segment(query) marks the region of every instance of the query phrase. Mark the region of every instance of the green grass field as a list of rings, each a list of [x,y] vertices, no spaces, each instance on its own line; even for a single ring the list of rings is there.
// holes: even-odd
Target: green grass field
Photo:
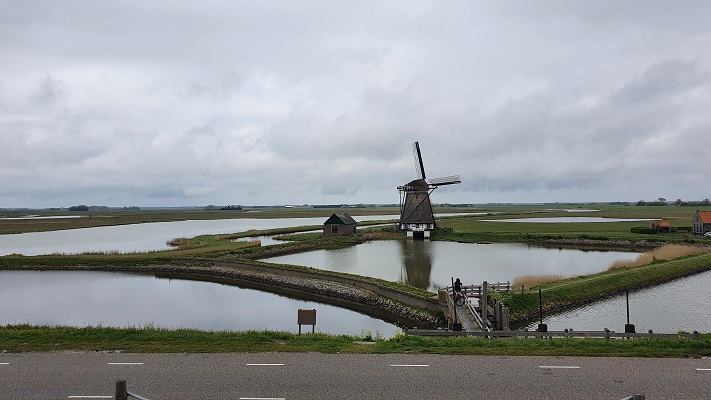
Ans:
[[[226,331],[210,332],[184,329],[172,330],[150,327],[109,328],[105,327],[49,327],[20,325],[0,326],[0,351],[18,352],[35,351],[119,351],[136,353],[255,352],[317,352],[333,354],[338,353],[382,353],[433,354],[573,356],[658,357],[711,357],[711,334],[701,334],[698,340],[681,338],[640,338],[632,340],[606,339],[499,339],[493,340],[471,337],[446,337],[434,338],[400,335],[388,339],[380,338],[367,331],[359,336],[316,334],[297,335],[293,333],[269,331],[232,332]]]

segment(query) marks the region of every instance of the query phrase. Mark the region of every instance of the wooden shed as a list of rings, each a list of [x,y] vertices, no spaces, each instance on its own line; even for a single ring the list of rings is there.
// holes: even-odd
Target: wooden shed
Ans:
[[[655,221],[653,222],[652,223],[652,229],[654,229],[659,233],[670,233],[670,225],[668,222],[660,221]]]
[[[338,212],[340,213],[335,213],[325,221],[323,231],[324,236],[353,235],[356,231],[356,222],[347,212]]]

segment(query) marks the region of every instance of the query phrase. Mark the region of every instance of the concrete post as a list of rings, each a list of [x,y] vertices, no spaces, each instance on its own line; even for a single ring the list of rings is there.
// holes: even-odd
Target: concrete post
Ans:
[[[114,399],[117,400],[128,400],[128,396],[126,382],[125,380],[120,380],[116,382],[115,392],[115,396]]]

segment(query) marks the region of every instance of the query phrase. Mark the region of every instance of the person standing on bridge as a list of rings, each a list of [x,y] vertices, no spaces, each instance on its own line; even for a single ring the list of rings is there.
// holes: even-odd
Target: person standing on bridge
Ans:
[[[461,292],[462,288],[462,284],[459,278],[456,278],[455,282],[454,283],[454,287],[455,297],[461,296],[462,294]]]

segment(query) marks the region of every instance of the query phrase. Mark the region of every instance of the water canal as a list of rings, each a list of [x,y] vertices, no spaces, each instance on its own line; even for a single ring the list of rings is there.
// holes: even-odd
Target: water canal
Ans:
[[[646,332],[650,330],[660,333],[694,332],[711,332],[711,318],[707,309],[711,303],[711,293],[708,289],[711,284],[711,270],[696,275],[683,278],[658,286],[629,292],[630,323],[635,325],[636,332]],[[572,329],[578,331],[599,331],[605,328],[619,332],[624,332],[624,327],[627,322],[627,305],[626,296],[622,294],[572,310],[552,315],[545,315],[543,321],[551,331],[561,331],[565,329]],[[524,326],[531,330],[535,330],[539,321]]]
[[[103,272],[69,271],[0,271],[0,325],[24,323],[35,325],[138,327],[147,326],[209,330],[272,330],[298,332],[297,309],[317,309],[316,332],[357,335],[365,332],[389,337],[401,331],[396,325],[352,311],[324,304],[301,300],[245,288],[206,282],[157,278],[153,276]],[[311,326],[303,326],[302,331],[311,331]]]

